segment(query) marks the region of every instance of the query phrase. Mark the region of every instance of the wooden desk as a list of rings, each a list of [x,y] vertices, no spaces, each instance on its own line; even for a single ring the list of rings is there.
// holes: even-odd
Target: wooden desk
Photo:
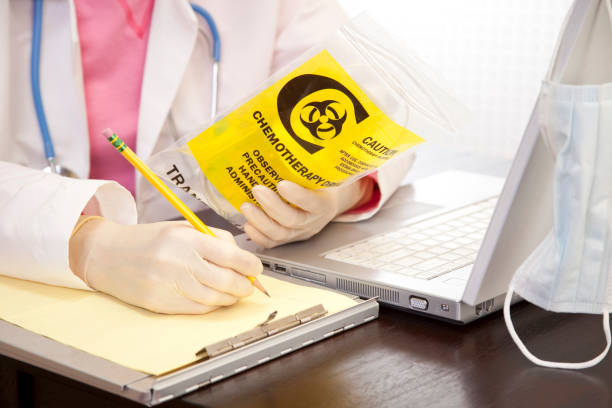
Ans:
[[[390,309],[382,309],[378,320],[274,361],[169,403],[163,407],[408,407],[611,407],[612,355],[594,368],[577,372],[537,368],[522,356],[507,333],[501,312],[466,326],[457,326]],[[577,361],[588,359],[602,350],[605,344],[601,326],[601,317],[588,315],[562,315],[545,312],[525,302],[512,307],[518,332],[536,355],[548,359]],[[3,357],[0,361],[0,406],[17,407],[15,397],[21,381],[20,393],[29,407],[135,407],[139,405]]]

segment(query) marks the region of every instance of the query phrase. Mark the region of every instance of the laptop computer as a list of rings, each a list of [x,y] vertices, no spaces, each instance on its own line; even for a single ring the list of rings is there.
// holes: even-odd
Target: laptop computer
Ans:
[[[393,199],[370,221],[350,224],[332,223],[319,234],[307,241],[257,252],[269,269],[361,296],[377,296],[381,303],[457,323],[467,323],[502,308],[506,290],[516,270],[552,227],[552,183],[554,168],[554,156],[540,133],[537,101],[510,169],[497,194],[493,192],[496,183],[489,178],[470,174],[442,174],[401,188]],[[596,67],[596,72],[586,72],[596,76],[604,64],[583,64],[585,59],[601,58],[598,48],[588,45],[598,24],[587,24],[597,16],[606,16],[605,12],[596,14],[602,3],[584,0],[573,4],[563,25],[547,76],[548,80],[584,83],[584,67]],[[449,188],[446,200],[430,203],[421,192],[429,189],[442,194]],[[413,257],[424,251],[432,255],[418,263]],[[371,258],[364,256],[381,248],[380,256]],[[466,198],[467,203],[456,203],[457,194]],[[454,250],[459,257],[447,257]],[[448,238],[460,233],[454,240]],[[570,67],[580,67],[577,72]],[[414,243],[422,245],[410,248]]]
[[[401,187],[375,217],[369,220],[355,223],[332,223],[311,239],[271,249],[257,248],[243,235],[236,237],[240,245],[254,251],[262,260],[265,269],[366,298],[377,297],[381,303],[418,313],[463,324],[500,309],[509,282],[514,272],[550,228],[553,160],[532,119],[505,180],[481,174],[457,171],[446,171]]]

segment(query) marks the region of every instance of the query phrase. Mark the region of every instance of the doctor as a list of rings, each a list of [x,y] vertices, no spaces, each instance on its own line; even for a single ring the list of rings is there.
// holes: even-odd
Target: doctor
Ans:
[[[72,170],[80,178],[68,178],[42,171],[48,164],[35,111],[30,74],[33,1],[11,0],[0,2],[0,244],[0,274],[67,287],[102,291],[137,306],[164,313],[202,313],[233,303],[253,290],[245,275],[261,274],[262,265],[254,255],[238,248],[228,232],[216,230],[217,239],[198,233],[185,222],[158,222],[178,216],[174,209],[114,151],[99,132],[111,125],[144,159],[206,122],[210,112],[212,65],[210,33],[195,13],[187,0],[44,0],[40,55],[40,92],[58,164]],[[325,0],[209,1],[195,1],[214,17],[222,43],[219,71],[218,105],[220,112],[236,103],[269,75],[321,40],[345,19],[337,3]],[[331,220],[354,221],[371,217],[396,189],[413,161],[410,155],[391,163],[376,174],[345,187],[314,193],[289,182],[279,185],[279,192],[292,206],[264,186],[254,189],[261,207],[245,206],[241,209],[249,221],[245,229],[253,240],[267,247],[312,237]],[[203,209],[198,201],[186,201],[196,211]]]

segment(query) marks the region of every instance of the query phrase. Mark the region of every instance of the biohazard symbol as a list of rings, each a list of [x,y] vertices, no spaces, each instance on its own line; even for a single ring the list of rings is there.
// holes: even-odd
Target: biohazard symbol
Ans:
[[[333,100],[328,100],[321,102],[311,102],[304,106],[300,114],[301,122],[310,132],[312,136],[320,140],[327,140],[336,137],[341,131],[344,123],[347,117],[346,109],[338,102]]]
[[[287,82],[279,92],[277,102],[278,111],[282,124],[295,141],[307,151],[312,154],[324,148],[325,143],[340,136],[343,130],[349,127],[357,125],[369,116],[364,107],[346,87],[332,78],[313,74],[304,74],[296,77]]]

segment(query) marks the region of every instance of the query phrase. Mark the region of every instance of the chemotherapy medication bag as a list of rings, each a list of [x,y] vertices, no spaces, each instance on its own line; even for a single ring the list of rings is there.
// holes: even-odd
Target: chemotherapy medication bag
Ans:
[[[324,42],[306,53],[288,68],[273,75],[247,100],[224,115],[202,132],[185,136],[173,146],[153,156],[148,162],[159,175],[170,181],[182,181],[178,187],[204,202],[220,215],[239,226],[245,222],[238,209],[243,202],[255,202],[251,190],[254,185],[262,184],[275,191],[278,182],[285,179],[310,189],[336,187],[370,173],[394,157],[422,142],[453,131],[466,115],[465,110],[431,78],[431,71],[410,52],[403,49],[366,15],[361,15],[340,28]]]

